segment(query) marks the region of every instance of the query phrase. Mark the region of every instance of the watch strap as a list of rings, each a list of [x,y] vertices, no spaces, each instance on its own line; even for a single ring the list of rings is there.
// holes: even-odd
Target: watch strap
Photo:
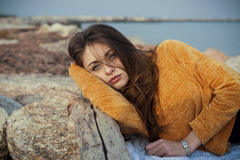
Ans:
[[[191,151],[190,153],[189,147],[186,141],[184,140],[182,140],[180,141],[182,145],[185,150],[187,157],[190,157],[191,155]]]

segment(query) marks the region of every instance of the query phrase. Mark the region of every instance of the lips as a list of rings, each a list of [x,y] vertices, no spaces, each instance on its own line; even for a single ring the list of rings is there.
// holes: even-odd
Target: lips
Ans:
[[[110,84],[114,84],[118,82],[120,80],[121,76],[121,74],[119,75],[117,75],[111,78],[109,82]]]

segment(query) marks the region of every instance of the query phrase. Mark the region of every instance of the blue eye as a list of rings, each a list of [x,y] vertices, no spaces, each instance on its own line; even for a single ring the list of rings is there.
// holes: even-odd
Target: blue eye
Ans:
[[[112,54],[112,56],[111,54],[109,58],[110,60],[115,58],[116,56],[116,54]]]
[[[95,70],[99,69],[100,65],[95,65],[92,70],[95,71]]]

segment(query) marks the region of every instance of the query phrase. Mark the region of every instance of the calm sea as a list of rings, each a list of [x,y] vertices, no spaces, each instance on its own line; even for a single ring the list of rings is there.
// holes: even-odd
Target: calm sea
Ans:
[[[152,22],[148,23],[106,23],[116,28],[126,36],[136,36],[140,38],[147,43],[156,45],[163,41],[167,39],[173,39],[182,41],[190,45],[199,50],[204,52],[208,48],[214,48],[218,49],[222,51],[226,54],[231,56],[235,56],[240,55],[240,22]],[[81,25],[83,30],[84,29],[93,23],[85,23]]]

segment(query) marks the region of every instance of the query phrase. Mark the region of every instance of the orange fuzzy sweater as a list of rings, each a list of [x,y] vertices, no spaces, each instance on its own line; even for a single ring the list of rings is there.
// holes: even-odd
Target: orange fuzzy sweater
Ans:
[[[156,106],[157,115],[165,117],[161,123],[168,125],[164,132],[160,134],[160,138],[175,141],[179,141],[185,138],[192,129],[195,132],[202,143],[200,148],[208,150],[218,155],[222,155],[228,150],[230,145],[228,142],[235,120],[236,114],[240,108],[240,74],[224,64],[211,58],[190,46],[181,42],[173,40],[167,40],[158,45],[156,51],[158,55],[157,60],[160,75],[159,82],[159,96],[161,107]],[[139,133],[148,136],[142,122],[133,106],[118,92],[114,90],[99,79],[74,63],[69,67],[69,73],[72,78],[79,87],[85,97],[89,99],[97,107],[107,114],[114,118],[118,123],[123,134],[134,134]]]

